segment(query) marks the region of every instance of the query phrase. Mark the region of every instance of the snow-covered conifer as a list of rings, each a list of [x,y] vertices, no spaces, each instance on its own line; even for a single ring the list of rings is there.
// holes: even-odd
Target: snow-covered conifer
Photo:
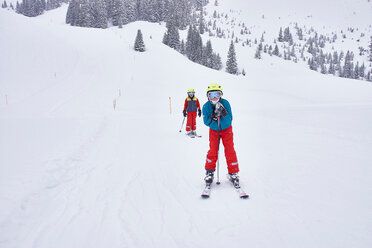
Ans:
[[[71,0],[69,4],[66,16],[66,22],[67,24],[71,24],[72,26],[79,25],[78,23],[79,21],[79,17],[80,7],[79,0]]]
[[[179,50],[181,54],[185,55],[186,50],[185,49],[185,44],[183,38],[180,45],[180,50]]]
[[[126,23],[126,14],[123,0],[112,0],[111,2],[111,6],[110,10],[112,23],[114,26],[120,26],[120,24],[122,25]]]
[[[137,34],[135,41],[134,48],[135,51],[144,52],[145,50],[145,45],[143,40],[143,36],[141,30],[139,30],[138,29]]]
[[[280,29],[278,39],[279,42],[283,42],[283,32],[281,27]]]
[[[254,57],[256,59],[261,59],[262,58],[261,53],[261,51],[259,47],[257,47]]]
[[[369,52],[369,61],[372,61],[372,36],[370,37]]]
[[[226,71],[231,74],[236,74],[238,73],[238,69],[236,55],[234,44],[234,43],[232,40],[231,42],[228,53],[226,65]]]
[[[212,45],[210,40],[208,40],[205,47],[203,48],[202,59],[202,64],[210,68],[213,68],[213,52]]]
[[[318,68],[319,66],[316,60],[316,58],[312,57],[309,61],[309,67],[311,70],[318,71]]]
[[[92,27],[94,22],[94,18],[92,14],[90,5],[88,1],[86,0],[82,0],[82,2],[80,2],[80,6],[79,19],[79,23],[78,25],[82,27]]]
[[[125,13],[125,17],[124,24],[126,24],[137,20],[137,5],[136,1],[130,0],[125,0],[124,5]]]
[[[325,64],[324,63],[320,65],[321,69],[321,73],[323,74],[327,74],[327,69]]]
[[[168,22],[170,23],[167,23],[168,28],[167,33],[167,43],[164,44],[166,44],[170,47],[178,51],[179,51],[180,47],[180,37],[179,33],[178,28],[177,29],[173,22]]]
[[[303,32],[301,28],[298,28],[297,31],[298,38],[299,40],[303,40]]]
[[[213,69],[217,70],[221,70],[222,68],[222,61],[220,55],[217,53],[213,53]]]
[[[372,77],[371,73],[372,75],[371,71],[369,71],[366,76],[366,80],[368,81],[372,81]]]
[[[360,74],[359,67],[359,62],[357,62],[354,68],[354,69],[353,73],[352,78],[357,79],[359,79]]]
[[[349,78],[353,78],[353,68],[352,57],[352,53],[353,52],[347,51],[345,58],[343,69],[343,72],[342,77]]]
[[[201,11],[199,21],[199,32],[200,34],[204,34],[205,30],[205,26],[204,22],[203,11]]]
[[[97,28],[101,28],[103,29],[107,28],[108,21],[107,12],[104,0],[95,0],[92,4],[92,5],[91,9],[94,17],[93,27]],[[118,21],[118,26],[120,22],[121,21]]]
[[[329,74],[335,75],[336,69],[335,71],[335,66],[332,60],[331,60],[329,64],[328,73]]]
[[[277,56],[281,55],[279,53],[279,49],[277,44],[276,44],[272,54],[276,56]]]
[[[365,68],[366,68],[364,63],[360,66],[359,71],[359,77],[363,79],[365,76]]]

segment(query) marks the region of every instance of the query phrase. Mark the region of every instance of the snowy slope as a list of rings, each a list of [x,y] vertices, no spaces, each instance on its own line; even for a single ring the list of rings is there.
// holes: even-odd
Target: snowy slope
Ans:
[[[360,66],[364,63],[366,67],[365,73],[372,72],[372,66],[368,59],[368,47],[371,41],[372,31],[372,2],[365,0],[334,0],[326,1],[316,0],[311,2],[302,0],[266,1],[259,2],[251,0],[219,0],[216,7],[213,0],[206,6],[204,18],[207,24],[208,30],[203,37],[205,41],[210,39],[222,58],[226,58],[230,41],[234,39],[237,52],[238,67],[246,71],[250,66],[249,60],[254,57],[257,48],[260,43],[265,47],[278,45],[281,58],[289,50],[293,49],[295,54],[292,60],[308,69],[308,60],[314,56],[307,52],[308,48],[307,42],[315,37],[325,37],[324,44],[321,48],[324,54],[337,52],[339,54],[349,51],[354,52],[354,67],[358,61]],[[290,46],[287,42],[278,42],[279,31],[288,27],[293,38],[294,46]],[[216,28],[223,32],[225,39],[216,38],[218,32]],[[303,38],[300,40],[297,34],[298,29],[302,30]],[[269,55],[265,52],[262,59],[266,59]],[[301,54],[304,47],[305,54]],[[345,65],[343,59],[341,65]]]
[[[138,22],[126,26],[122,29],[112,28],[101,30],[71,27],[64,24],[65,6],[35,18],[28,18],[0,9],[0,43],[3,48],[0,66],[0,247],[226,247],[235,246],[268,247],[370,247],[372,243],[372,185],[370,180],[372,141],[372,84],[365,82],[325,76],[289,62],[273,58],[258,62],[251,57],[241,58],[249,67],[246,77],[229,75],[194,64],[161,43],[165,29],[163,25]],[[182,110],[186,89],[193,87],[202,103],[206,102],[205,89],[212,82],[220,83],[233,108],[235,144],[240,165],[242,185],[252,197],[248,201],[241,200],[223,176],[221,186],[214,186],[210,200],[201,200],[205,156],[208,149],[208,130],[198,117],[198,132],[204,136],[200,139],[191,139],[178,132],[182,121]],[[146,53],[136,53],[132,49],[137,28],[142,30],[147,49]],[[223,156],[220,163],[222,176],[227,171]],[[170,114],[169,96],[173,108]]]

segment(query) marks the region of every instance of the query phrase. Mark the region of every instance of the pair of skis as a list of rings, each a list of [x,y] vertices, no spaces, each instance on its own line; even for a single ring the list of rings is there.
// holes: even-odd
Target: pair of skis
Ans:
[[[245,199],[249,198],[249,195],[245,193],[245,192],[238,183],[238,185],[235,185],[230,181],[241,199]],[[211,183],[207,183],[201,195],[202,198],[209,198],[211,193]]]
[[[186,133],[187,136],[191,138],[201,138],[202,136],[201,135],[193,134],[188,134]]]

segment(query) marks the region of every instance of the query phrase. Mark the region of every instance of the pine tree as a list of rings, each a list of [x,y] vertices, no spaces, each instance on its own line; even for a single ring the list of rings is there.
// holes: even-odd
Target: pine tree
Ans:
[[[213,68],[213,52],[212,45],[210,40],[208,40],[205,47],[204,47],[202,55],[203,59],[202,60],[202,64],[206,66],[206,67]]]
[[[366,76],[366,80],[368,81],[372,81],[372,78],[371,73],[369,70]]]
[[[78,24],[79,20],[79,16],[80,8],[79,0],[71,0],[69,4],[66,16],[66,22],[67,24],[71,24],[73,26],[80,25]]]
[[[170,47],[178,51],[180,50],[180,37],[179,32],[175,25],[174,26],[173,22],[169,22],[171,23],[167,23],[168,28],[166,36],[167,36],[166,41],[168,43],[163,43],[166,44]]]
[[[107,16],[107,12],[104,0],[95,0],[92,4],[91,10],[94,18],[93,27],[97,28],[101,28],[103,29],[107,28],[108,19]]]
[[[366,69],[364,62],[361,67],[359,69],[359,77],[363,79],[365,76],[365,67]]]
[[[298,28],[297,31],[297,33],[299,40],[303,40],[303,32],[301,28]]]
[[[226,65],[226,71],[231,74],[235,74],[235,76],[238,72],[238,68],[237,63],[235,50],[234,43],[232,40],[231,42],[228,53]]]
[[[186,56],[190,59],[192,51],[192,47],[193,31],[194,33],[193,28],[193,27],[191,24],[190,27],[189,27],[187,36],[186,41],[185,48]]]
[[[370,39],[369,50],[370,50],[369,53],[369,61],[371,61],[372,63],[372,36],[370,37],[371,41]]]
[[[200,14],[199,25],[199,32],[200,34],[204,34],[205,30],[205,27],[203,13],[203,9]]]
[[[94,22],[94,18],[92,15],[92,14],[89,2],[86,0],[82,0],[82,1],[80,4],[79,21],[78,25],[82,27],[92,27]]]
[[[276,43],[274,50],[272,54],[276,56],[279,56],[279,49],[277,44]]]
[[[323,74],[327,74],[327,69],[325,64],[324,63],[320,65],[321,69],[321,73]]]
[[[143,40],[143,36],[141,30],[139,30],[138,29],[137,34],[135,41],[134,48],[135,51],[144,52],[145,50],[145,45]]]
[[[335,71],[336,73],[335,68],[333,61],[331,59],[328,71],[328,75],[329,74],[335,75]]]
[[[257,59],[261,59],[262,58],[261,53],[262,48],[261,50],[260,47],[261,46],[258,46],[256,51],[255,54],[254,58]],[[262,45],[262,43],[259,44]]]
[[[17,0],[16,5],[16,13],[21,14],[23,13],[22,5],[20,4],[19,3]]]
[[[310,60],[309,58],[309,67],[311,70],[318,71],[318,68],[319,66],[316,61],[316,57],[315,60],[313,56]]]
[[[283,42],[283,33],[282,28],[280,28],[278,40],[279,42]]]
[[[186,54],[189,59],[194,62],[198,63],[202,63],[202,56],[203,46],[201,37],[199,32],[195,26],[191,25],[188,31],[188,33],[186,43]]]
[[[186,54],[184,53],[186,53],[184,40],[182,39],[180,46],[180,53],[184,55]]]
[[[359,71],[359,62],[357,62],[354,68],[353,74],[353,78],[355,79],[359,79],[360,72]]]
[[[124,3],[125,15],[125,19],[123,23],[124,24],[130,23],[136,21],[137,19],[137,5],[135,1],[131,0],[126,0]]]
[[[352,52],[348,51],[347,50],[347,54],[346,54],[344,63],[343,72],[342,76],[345,78],[353,78],[353,69],[352,56]]]
[[[221,70],[222,68],[222,62],[221,58],[219,54],[213,53],[213,69],[217,70]]]
[[[124,2],[121,0],[112,0],[110,4],[112,4],[111,5],[110,11],[107,12],[111,13],[111,16],[112,24],[115,26],[120,26],[120,24],[122,25],[126,23],[126,14],[124,6]]]

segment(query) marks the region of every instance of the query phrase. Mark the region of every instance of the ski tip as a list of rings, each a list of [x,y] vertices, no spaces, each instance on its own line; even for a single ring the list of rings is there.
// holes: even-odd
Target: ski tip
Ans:
[[[244,194],[240,195],[241,200],[242,199],[246,199],[249,198],[249,195],[245,194]]]

